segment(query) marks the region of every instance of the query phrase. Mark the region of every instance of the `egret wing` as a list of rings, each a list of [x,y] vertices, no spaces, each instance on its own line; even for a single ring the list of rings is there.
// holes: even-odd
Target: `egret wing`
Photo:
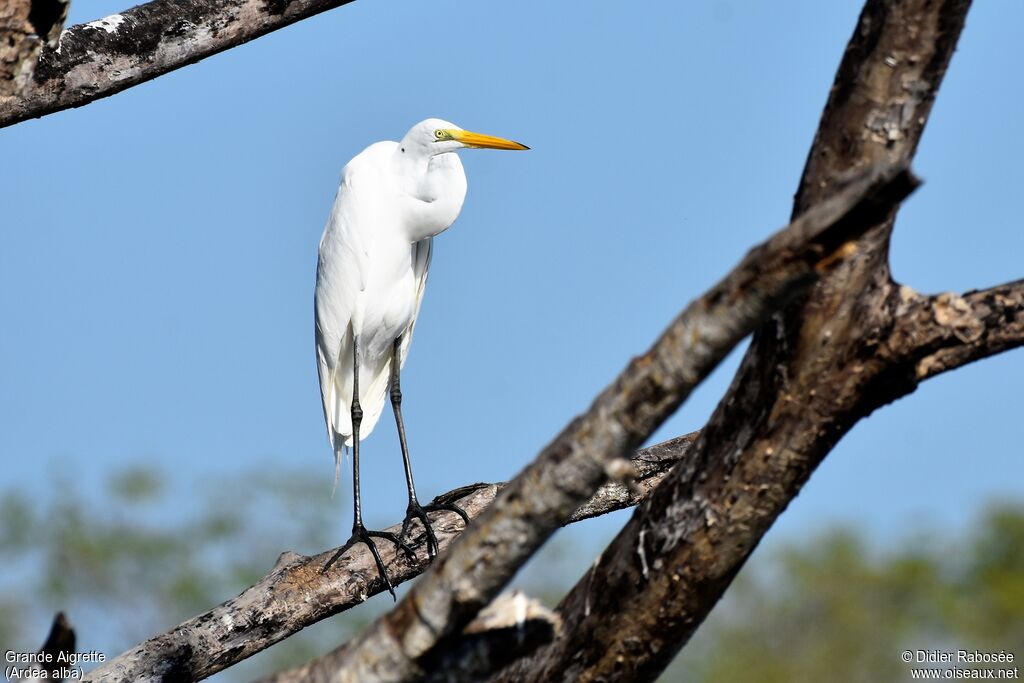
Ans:
[[[360,233],[352,228],[358,213],[358,194],[353,191],[358,165],[350,162],[342,172],[342,179],[320,243],[314,303],[315,307],[316,341],[319,380],[326,425],[336,452],[352,432],[349,408],[351,401],[352,344],[353,320],[357,316],[358,294],[365,288],[366,256]]]
[[[416,242],[412,246],[412,260],[416,291],[415,305],[412,318],[402,337],[401,360],[401,365],[404,366],[408,353],[416,320],[417,320],[425,289],[432,253],[432,245],[433,237]]]

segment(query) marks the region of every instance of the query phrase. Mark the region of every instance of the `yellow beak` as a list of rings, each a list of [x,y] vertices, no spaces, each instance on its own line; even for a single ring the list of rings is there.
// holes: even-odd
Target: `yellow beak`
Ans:
[[[450,133],[452,138],[471,148],[486,148],[504,150],[528,150],[529,147],[513,141],[488,135],[462,130],[452,130]]]

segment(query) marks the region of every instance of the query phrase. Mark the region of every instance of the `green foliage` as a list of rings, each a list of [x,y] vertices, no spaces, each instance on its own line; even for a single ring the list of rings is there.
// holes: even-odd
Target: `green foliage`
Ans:
[[[80,647],[99,649],[113,655],[140,640],[164,630],[237,594],[267,572],[281,551],[319,552],[341,539],[342,500],[330,497],[330,481],[307,473],[278,471],[274,476],[255,474],[233,482],[176,483],[150,470],[134,469],[112,474],[99,490],[89,494],[72,482],[60,480],[46,490],[60,492],[59,498],[33,497],[17,489],[0,496],[0,553],[8,560],[0,577],[5,599],[0,600],[0,640],[6,647],[35,649],[40,645],[55,611],[64,610],[78,631]],[[245,681],[256,672],[306,659],[338,643],[337,626],[331,635],[313,633],[290,639],[257,664],[227,677]],[[368,617],[349,618],[357,626]],[[168,510],[176,510],[170,523]]]
[[[1006,649],[1024,657],[1020,647],[1024,639],[1024,506],[993,506],[964,538],[953,539],[924,535],[884,552],[868,546],[854,530],[833,531],[798,545],[789,545],[772,555],[757,557],[732,586],[730,592],[664,680],[759,682],[838,681],[883,683],[909,680],[909,666],[899,659],[903,650],[976,648],[983,651]]]
[[[343,500],[329,497],[329,482],[305,472],[256,474],[237,481],[182,484],[145,469],[116,473],[92,496],[65,481],[48,490],[62,492],[58,500],[35,499],[20,489],[0,495],[0,553],[8,560],[0,577],[0,640],[7,648],[37,648],[55,611],[64,610],[78,630],[80,646],[114,654],[234,595],[264,575],[284,548],[311,554],[331,546],[342,537]],[[796,681],[907,681],[909,668],[898,658],[903,649],[965,648],[1018,650],[1024,641],[1024,507],[1004,505],[991,508],[964,538],[951,539],[923,533],[893,548],[874,548],[852,529],[833,530],[806,541],[763,549],[740,575],[721,604],[662,680],[778,683]],[[307,661],[352,635],[392,603],[384,596],[365,606],[311,628],[216,678],[243,681],[258,674]],[[560,537],[527,573],[527,589],[553,605],[579,572],[568,568],[581,554]],[[167,509],[186,510],[169,526]]]

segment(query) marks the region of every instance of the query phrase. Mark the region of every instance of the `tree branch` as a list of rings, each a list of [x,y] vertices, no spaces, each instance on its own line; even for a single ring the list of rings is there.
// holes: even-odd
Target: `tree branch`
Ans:
[[[154,681],[199,680],[231,666],[314,623],[355,606],[385,590],[369,551],[361,544],[350,549],[337,563],[337,568],[324,575],[321,570],[336,548],[311,557],[284,552],[268,575],[236,597],[161,634],[142,643],[87,673],[84,680],[109,683],[127,680]],[[631,506],[663,479],[672,466],[684,457],[696,434],[687,434],[637,452],[631,461],[635,472],[631,487],[613,483],[604,487],[573,516],[572,523]],[[411,565],[388,543],[379,549],[395,585],[417,576],[428,567],[423,532],[417,532],[407,541],[416,552],[417,562]],[[465,486],[437,497],[437,501],[458,502],[473,520],[492,502],[504,483]],[[462,532],[462,522],[455,514],[445,512],[431,516],[441,551]],[[388,530],[397,534],[401,525],[396,524]]]
[[[552,642],[561,626],[557,614],[518,592],[511,595],[500,595],[475,618],[452,647],[447,648],[431,661],[426,662],[427,675],[423,683],[477,683],[487,676],[528,654],[541,645]]]
[[[317,14],[348,3],[353,0],[155,0],[100,20],[74,26],[60,34],[59,44],[43,50],[33,79],[18,96],[6,96],[0,91],[0,127],[86,104],[111,95]]]
[[[733,382],[683,464],[674,470],[640,506],[591,572],[581,579],[559,607],[564,627],[556,642],[506,670],[499,681],[600,680],[652,681],[667,665],[708,614],[759,541],[839,438],[872,410],[913,390],[917,383],[885,343],[894,324],[900,294],[890,278],[887,257],[894,213],[879,220],[858,242],[856,255],[840,263],[810,291],[757,332]],[[963,0],[868,0],[843,58],[808,159],[794,207],[795,215],[834,193],[843,178],[870,163],[911,159],[970,6]]]
[[[726,278],[681,313],[646,354],[633,360],[614,382],[535,459],[432,567],[392,612],[384,616],[354,640],[323,657],[307,670],[307,681],[413,681],[425,676],[424,664],[487,604],[536,550],[607,478],[620,462],[662,423],[731,349],[768,316],[815,281],[819,269],[824,270],[856,252],[850,241],[887,214],[918,184],[902,164],[873,167],[848,184],[840,193],[812,208],[748,254]]]
[[[557,615],[541,605],[519,593],[500,596],[483,610],[440,656],[428,663],[425,683],[476,683],[495,671],[528,654],[539,646],[552,641],[560,625]],[[316,662],[311,662],[303,666],[260,679],[259,683],[296,683],[309,680]]]
[[[931,296],[921,296],[908,287],[900,288],[900,306],[896,313],[896,322],[888,343],[897,357],[902,357],[918,382],[972,362],[1024,344],[1024,279],[987,289],[968,292],[963,295],[948,293]]]
[[[75,652],[76,637],[75,632],[63,612],[58,612],[55,616],[48,636],[40,651],[48,656],[49,661],[39,666],[47,675],[36,677],[56,681],[66,680],[59,674],[64,670],[70,668],[67,664],[67,657]],[[62,654],[64,659],[60,661]]]
[[[44,45],[52,49],[57,46],[57,40],[66,17],[70,0],[10,0],[0,5],[0,103],[6,98],[19,97],[31,80]]]

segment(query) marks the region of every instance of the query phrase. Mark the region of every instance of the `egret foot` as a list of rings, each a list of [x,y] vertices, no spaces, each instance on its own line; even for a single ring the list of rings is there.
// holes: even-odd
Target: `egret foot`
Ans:
[[[409,531],[413,520],[419,519],[425,528],[428,556],[432,560],[439,551],[437,540],[427,513],[446,511],[452,512],[461,517],[467,527],[471,521],[466,511],[458,505],[454,501],[464,497],[470,493],[491,485],[482,483],[462,487],[437,497],[429,504],[422,506],[415,500],[410,501],[399,538],[404,539]]]
[[[448,511],[457,514],[462,518],[465,525],[468,526],[470,522],[469,516],[465,510],[453,502],[439,502],[435,501],[422,508],[428,512]]]
[[[430,506],[424,507],[420,505],[417,501],[411,500],[408,505],[406,515],[403,521],[403,525],[398,537],[400,539],[405,539],[407,534],[410,530],[413,521],[417,519],[421,522],[424,527],[427,544],[427,549],[428,557],[431,561],[438,554],[438,545],[435,533],[432,528],[431,522],[427,515]]]
[[[361,542],[367,546],[373,556],[379,574],[384,581],[392,598],[396,600],[394,587],[387,572],[373,538],[380,538],[390,541],[405,553],[410,560],[415,560],[415,555],[411,548],[393,533],[380,531],[368,531],[362,524],[353,527],[353,532],[350,538],[328,561],[322,569],[320,573],[326,573],[332,565],[354,545]]]
[[[447,493],[436,497],[431,503],[423,508],[428,512],[445,511],[449,511],[459,515],[467,526],[471,523],[469,517],[464,509],[454,502],[461,499],[476,491],[492,486],[492,484],[484,483],[476,483],[457,488]]]

